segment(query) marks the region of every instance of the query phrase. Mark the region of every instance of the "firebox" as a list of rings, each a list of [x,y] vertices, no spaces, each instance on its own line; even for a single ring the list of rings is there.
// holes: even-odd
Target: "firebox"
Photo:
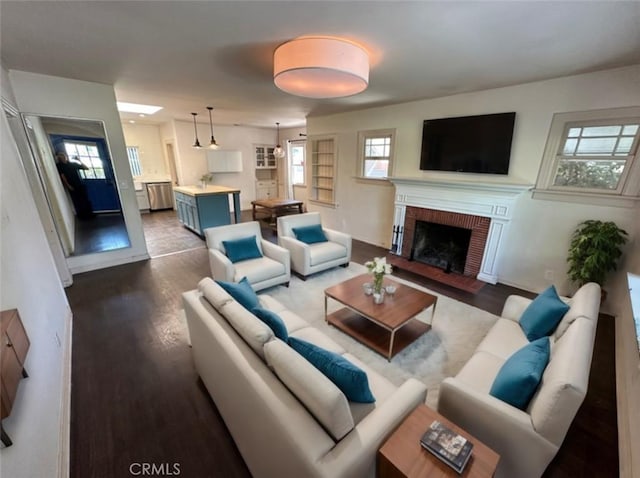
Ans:
[[[453,226],[425,221],[416,221],[413,245],[411,251],[410,259],[443,269],[447,272],[454,272],[463,274],[465,270],[465,264],[471,238],[472,230]]]

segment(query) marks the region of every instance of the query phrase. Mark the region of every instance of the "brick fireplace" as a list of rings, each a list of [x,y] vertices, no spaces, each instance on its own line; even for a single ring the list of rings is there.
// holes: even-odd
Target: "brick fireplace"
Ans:
[[[489,230],[490,219],[486,217],[464,214],[448,211],[444,211],[408,206],[405,213],[403,241],[401,251],[399,255],[408,260],[413,260],[413,254],[416,226],[419,221],[450,226],[470,230],[471,234],[467,251],[465,252],[464,275],[476,278],[479,273]]]
[[[414,235],[417,223],[421,221],[467,229],[471,231],[463,272],[459,274],[471,284],[478,280],[495,284],[499,280],[500,264],[505,249],[508,226],[514,214],[515,201],[518,195],[531,188],[531,185],[509,182],[506,177],[501,181],[482,181],[402,178],[395,177],[390,179],[396,187],[394,221],[394,235],[392,240],[398,260],[404,263],[413,263]],[[442,273],[443,282],[447,283],[446,274]],[[420,270],[419,266],[411,269]]]

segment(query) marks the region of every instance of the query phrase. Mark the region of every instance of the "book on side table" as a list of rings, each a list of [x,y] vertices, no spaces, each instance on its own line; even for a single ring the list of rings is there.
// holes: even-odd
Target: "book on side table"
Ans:
[[[459,473],[463,471],[470,458],[473,447],[473,443],[443,424],[439,421],[435,420],[421,438],[421,445],[435,456]]]

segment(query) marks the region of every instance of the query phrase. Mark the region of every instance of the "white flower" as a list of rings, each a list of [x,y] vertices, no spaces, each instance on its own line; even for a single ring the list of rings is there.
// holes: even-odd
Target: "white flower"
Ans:
[[[365,265],[369,271],[376,275],[380,275],[389,274],[392,272],[392,268],[391,264],[387,264],[385,257],[376,257],[371,261],[365,262]]]

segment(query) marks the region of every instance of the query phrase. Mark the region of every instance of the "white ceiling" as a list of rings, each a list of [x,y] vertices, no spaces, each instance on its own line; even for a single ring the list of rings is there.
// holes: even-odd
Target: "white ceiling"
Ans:
[[[146,119],[158,122],[173,118],[191,121],[190,112],[199,112],[201,121],[208,122],[206,105],[214,106],[214,123],[272,127],[277,120],[282,127],[302,125],[307,115],[318,115],[516,84],[640,63],[640,2],[605,1],[595,2],[571,1],[470,1],[280,1],[129,1],[0,1],[1,56],[3,67],[115,85],[117,100],[163,106],[164,110]],[[372,62],[369,89],[352,97],[330,100],[317,100],[295,97],[276,89],[272,79],[272,55],[276,47],[287,40],[310,34],[339,36],[359,42],[369,50]]]

